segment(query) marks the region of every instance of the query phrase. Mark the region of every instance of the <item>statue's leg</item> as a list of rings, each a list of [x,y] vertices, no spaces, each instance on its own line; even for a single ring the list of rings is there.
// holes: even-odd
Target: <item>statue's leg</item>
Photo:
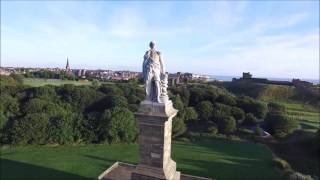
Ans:
[[[157,102],[161,102],[160,98],[161,90],[160,76],[160,72],[156,72],[154,76],[155,84],[156,98]]]
[[[153,81],[152,83],[153,79],[152,81],[153,77],[153,72],[149,70],[147,72],[147,78],[145,82],[146,86],[146,100],[153,101],[153,93],[154,95],[153,88]]]
[[[145,89],[146,91],[146,100],[150,100],[151,102],[151,95],[152,87],[151,89],[152,83],[150,79],[147,79],[145,83],[146,87]]]

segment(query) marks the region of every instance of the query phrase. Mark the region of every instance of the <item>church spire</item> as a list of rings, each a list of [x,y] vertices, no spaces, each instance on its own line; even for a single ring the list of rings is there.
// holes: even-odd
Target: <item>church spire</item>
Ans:
[[[70,70],[69,61],[67,57],[66,71],[67,69],[67,71]]]

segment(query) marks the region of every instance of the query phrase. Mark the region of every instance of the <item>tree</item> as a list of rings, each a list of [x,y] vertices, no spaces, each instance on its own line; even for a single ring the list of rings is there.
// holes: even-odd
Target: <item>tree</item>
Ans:
[[[196,110],[192,107],[187,107],[185,110],[185,119],[187,122],[192,121],[197,121],[198,119],[198,114]]]
[[[237,107],[232,107],[231,109],[231,113],[234,118],[235,118],[237,126],[237,130],[239,128],[239,124],[245,117],[245,112],[241,109]]]
[[[184,119],[178,118],[180,117],[175,117],[174,119],[173,117],[172,127],[173,125],[172,130],[172,134],[173,138],[177,137],[183,134],[186,130],[186,126],[183,120]]]
[[[226,116],[221,118],[216,122],[218,122],[218,126],[219,132],[226,134],[230,134],[234,132],[236,129],[236,120],[231,116]]]
[[[113,84],[102,84],[99,89],[102,92],[106,94],[113,95],[120,95],[122,96],[124,94],[122,90],[122,89],[117,86]]]
[[[211,88],[207,88],[205,92],[205,100],[207,100],[213,103],[215,103],[217,99],[219,96],[218,88],[214,88],[210,87]]]
[[[100,83],[98,79],[93,79],[92,81],[92,85],[95,89],[96,88],[100,86]]]
[[[174,95],[172,99],[174,108],[175,108],[178,110],[178,114],[177,116],[183,120],[184,120],[185,115],[184,112],[184,105],[179,95],[175,96]]]
[[[50,85],[45,85],[47,86],[44,86],[33,88],[29,90],[29,97],[27,98],[37,98],[52,102],[56,102],[59,101],[59,98],[57,94],[54,86]]]
[[[190,88],[190,96],[189,105],[194,106],[198,104],[205,99],[205,92],[202,88],[196,87],[192,87],[194,88]]]
[[[98,91],[90,86],[81,86],[67,85],[58,88],[58,95],[60,95],[63,102],[70,103],[70,104],[73,108],[74,111],[82,112],[86,110],[95,103],[105,97],[105,94],[99,91]]]
[[[47,129],[48,138],[47,142],[50,143],[55,143],[64,144],[68,143],[73,142],[74,134],[76,131],[73,126],[73,122],[74,124],[76,114],[70,112],[66,113],[67,112],[60,111],[60,113],[50,117],[49,122],[48,131]]]
[[[214,106],[214,112],[225,116],[229,116],[231,115],[231,111],[232,107],[224,104],[219,103],[215,103]]]
[[[132,142],[136,139],[137,133],[136,125],[135,120],[133,113],[126,108],[122,107],[116,107],[109,109],[104,112],[100,120],[101,129],[100,132],[101,137],[100,141],[108,140],[109,143],[125,142],[128,143]]]
[[[264,118],[267,112],[267,107],[264,103],[254,100],[254,99],[247,96],[242,96],[237,99],[237,106],[244,110],[246,113],[250,113],[254,114],[257,118]]]
[[[19,102],[17,98],[15,98],[9,94],[5,92],[1,91],[0,98],[0,111],[3,112],[4,116],[8,118],[13,117],[19,114],[20,110],[19,106]]]
[[[205,121],[209,121],[212,116],[213,110],[213,106],[211,102],[209,101],[203,101],[199,103],[196,107],[196,109],[198,113],[201,120]]]
[[[128,103],[126,98],[122,96],[116,95],[110,95],[106,97],[106,101],[108,102],[107,108],[120,107],[124,107],[124,108],[128,107]]]
[[[243,120],[245,117],[245,112],[241,109],[237,107],[232,107],[231,109],[231,113],[233,117],[237,120]]]
[[[24,118],[15,120],[13,124],[13,126],[10,130],[10,138],[12,143],[17,144],[45,144],[46,142],[47,134],[47,130],[49,122],[49,117],[44,113],[33,113],[25,116]]]
[[[235,106],[236,105],[236,101],[234,97],[230,95],[225,94],[221,94],[217,99],[217,102],[221,102],[220,103],[232,106]]]
[[[284,137],[291,133],[298,128],[298,122],[296,119],[288,117],[285,113],[273,113],[271,112],[267,114],[265,121],[265,127],[271,134],[276,136],[277,137]]]
[[[243,122],[242,125],[251,126],[256,126],[257,124],[257,118],[251,113],[247,113]]]

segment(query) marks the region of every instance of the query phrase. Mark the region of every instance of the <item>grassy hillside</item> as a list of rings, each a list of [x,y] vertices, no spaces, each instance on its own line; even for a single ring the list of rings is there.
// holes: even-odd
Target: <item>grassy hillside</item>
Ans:
[[[295,87],[282,85],[265,85],[263,89],[258,93],[257,98],[264,101],[284,100],[287,100],[293,97],[297,92],[295,91]]]
[[[103,171],[117,160],[125,162],[134,163],[138,163],[138,145],[134,144],[132,145],[120,144],[118,145],[97,145],[75,146],[59,146],[55,147],[41,146],[36,146],[5,148],[1,148],[1,179],[78,179],[92,179],[96,177]],[[218,139],[205,139],[194,143],[186,143],[178,142],[173,145],[173,159],[178,163],[178,169],[184,173],[212,177],[221,180],[234,179],[280,179],[278,174],[274,170],[271,165],[272,154],[268,149],[263,146],[256,144]]]
[[[300,122],[301,128],[305,130],[314,132],[318,130],[320,127],[320,113],[315,107],[301,103],[295,102],[279,102],[282,104],[286,107],[287,111],[289,116],[296,119]]]

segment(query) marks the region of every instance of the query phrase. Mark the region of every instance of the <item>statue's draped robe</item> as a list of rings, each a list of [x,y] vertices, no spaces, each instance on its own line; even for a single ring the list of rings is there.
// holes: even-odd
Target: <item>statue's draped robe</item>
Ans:
[[[146,88],[146,96],[147,100],[155,102],[160,102],[161,86],[161,73],[163,73],[164,72],[160,54],[160,52],[154,50],[150,50],[145,53],[144,57],[143,68],[143,77],[145,82]]]

